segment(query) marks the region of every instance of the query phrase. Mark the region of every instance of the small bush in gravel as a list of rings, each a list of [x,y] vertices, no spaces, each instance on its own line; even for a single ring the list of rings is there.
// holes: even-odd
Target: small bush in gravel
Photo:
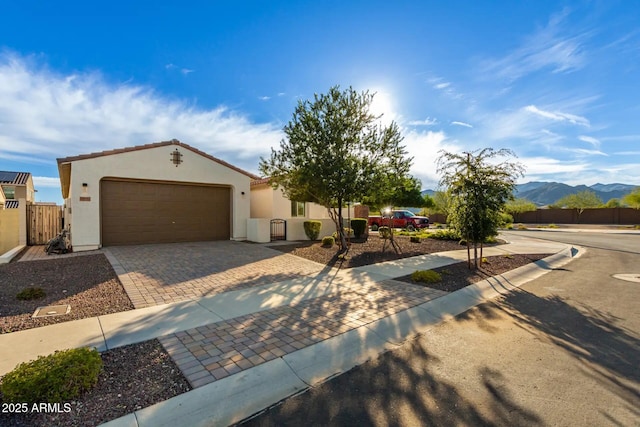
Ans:
[[[412,273],[411,277],[412,281],[416,282],[429,283],[436,283],[442,281],[442,276],[438,272],[431,270],[419,270]]]
[[[355,238],[361,238],[365,233],[367,229],[368,224],[368,220],[365,218],[354,218],[353,220],[352,218],[350,225],[353,230]]]
[[[54,403],[72,399],[80,395],[84,390],[88,390],[96,384],[102,367],[102,360],[97,350],[84,348],[59,351],[47,356],[41,356],[35,360],[21,364],[3,377],[1,387],[5,402],[35,403],[39,402]]]
[[[333,236],[324,236],[322,240],[322,247],[326,247],[328,248],[333,247],[334,243],[335,245],[335,240]]]
[[[420,243],[421,241],[421,237],[417,236],[413,235],[415,236],[410,236],[410,242],[415,243]]]
[[[317,240],[322,226],[322,221],[314,220],[303,221],[303,225],[306,236],[311,240]]]
[[[45,291],[41,288],[37,287],[37,288],[30,287],[24,289],[17,294],[16,298],[20,300],[32,300],[37,299],[44,298],[46,295]]]

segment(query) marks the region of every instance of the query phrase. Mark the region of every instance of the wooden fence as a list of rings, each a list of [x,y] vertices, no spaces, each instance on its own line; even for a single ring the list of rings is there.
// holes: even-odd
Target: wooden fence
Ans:
[[[62,230],[62,207],[55,205],[44,205],[32,204],[27,206],[27,245],[40,245],[45,244]]]

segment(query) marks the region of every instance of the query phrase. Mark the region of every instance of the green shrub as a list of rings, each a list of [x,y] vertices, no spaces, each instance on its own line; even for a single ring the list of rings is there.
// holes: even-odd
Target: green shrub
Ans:
[[[351,220],[350,224],[354,234],[355,238],[359,238],[363,237],[367,229],[368,225],[368,220],[365,218],[355,218]]]
[[[410,242],[415,243],[420,243],[422,239],[420,238],[422,237],[417,236],[413,235],[415,236],[410,236]]]
[[[556,229],[559,228],[556,224],[552,223],[550,224],[549,224],[548,228],[552,229]]]
[[[55,403],[75,398],[82,392],[91,388],[97,383],[99,374],[102,368],[102,361],[99,353],[95,349],[81,348],[61,351],[57,351],[47,356],[40,356],[35,360],[21,364],[3,377],[1,387],[5,401],[33,403],[40,402]]]
[[[322,226],[322,222],[314,220],[308,220],[303,222],[303,225],[306,236],[311,240],[317,240]]]
[[[527,228],[526,226],[522,224],[518,224],[517,229],[520,230],[526,230]]]
[[[332,236],[326,236],[322,238],[322,247],[332,247],[335,243],[335,238]]]
[[[378,230],[380,238],[387,239],[391,237],[391,231],[389,227],[385,226],[378,228]]]
[[[29,287],[24,289],[17,294],[16,298],[20,300],[31,300],[43,298],[47,295],[43,289],[38,287],[36,288]]]
[[[429,283],[436,283],[442,281],[442,276],[438,272],[431,270],[418,270],[413,272],[411,276],[412,281],[416,282]]]
[[[461,237],[460,236],[457,232],[451,229],[442,229],[428,234],[427,237],[430,238],[440,240],[446,240],[459,241]]]
[[[484,257],[481,258],[481,263],[488,263],[488,258]]]
[[[640,225],[636,225],[635,224],[634,229],[640,229]]]
[[[505,227],[513,223],[514,219],[513,216],[508,213],[503,212],[499,212],[499,221],[498,226],[501,227]]]

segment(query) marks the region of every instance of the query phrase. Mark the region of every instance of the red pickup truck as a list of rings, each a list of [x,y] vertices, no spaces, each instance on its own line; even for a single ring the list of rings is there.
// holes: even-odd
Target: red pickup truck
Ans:
[[[414,231],[421,228],[428,228],[429,224],[429,217],[418,216],[407,210],[393,210],[390,215],[393,228],[405,228],[409,231]],[[385,215],[384,217],[380,216],[370,216],[368,222],[369,225],[372,231],[376,231],[380,226],[389,226],[390,218]]]

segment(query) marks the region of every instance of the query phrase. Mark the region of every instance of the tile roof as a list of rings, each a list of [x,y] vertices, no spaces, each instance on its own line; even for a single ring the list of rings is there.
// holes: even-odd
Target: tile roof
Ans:
[[[27,181],[31,174],[27,172],[20,172],[0,171],[0,184],[21,185],[26,185]]]
[[[58,165],[75,161],[88,159],[105,156],[130,152],[165,146],[174,145],[182,147],[205,157],[229,168],[248,176],[252,179],[259,179],[259,177],[249,172],[243,170],[224,161],[188,145],[179,141],[180,140],[173,139],[173,140],[147,144],[138,146],[129,147],[98,152],[62,158],[58,158],[57,161]]]
[[[255,186],[263,184],[269,184],[270,177],[269,179],[268,177],[266,178],[256,179],[250,182],[250,186]]]

